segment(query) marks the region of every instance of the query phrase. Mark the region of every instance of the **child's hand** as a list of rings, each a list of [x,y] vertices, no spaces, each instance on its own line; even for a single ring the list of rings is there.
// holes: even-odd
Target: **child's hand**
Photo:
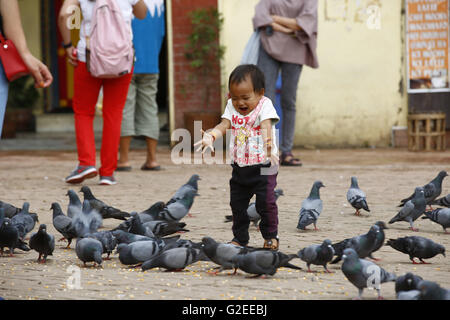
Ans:
[[[201,131],[203,134],[203,138],[194,144],[194,147],[200,146],[196,151],[201,151],[204,146],[202,153],[203,154],[209,147],[214,153],[213,141],[214,143],[214,137],[213,135],[202,130]]]

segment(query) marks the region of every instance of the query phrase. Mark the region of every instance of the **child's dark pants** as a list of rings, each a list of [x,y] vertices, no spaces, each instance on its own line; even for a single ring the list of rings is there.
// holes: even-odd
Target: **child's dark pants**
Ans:
[[[240,167],[236,164],[232,164],[232,177],[230,180],[230,201],[233,217],[233,224],[232,228],[234,239],[242,245],[247,245],[249,241],[249,227],[250,221],[247,212],[248,205],[253,195],[256,195],[256,210],[261,216],[259,227],[263,238],[270,239],[277,237],[278,215],[278,210],[274,191],[276,184],[277,173],[268,175],[261,173],[263,167],[269,168],[270,164],[266,165],[255,165],[244,167]]]

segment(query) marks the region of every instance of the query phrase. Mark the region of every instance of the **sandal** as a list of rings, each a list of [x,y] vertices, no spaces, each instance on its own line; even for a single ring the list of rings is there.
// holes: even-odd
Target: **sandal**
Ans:
[[[275,238],[271,239],[265,239],[263,247],[264,249],[268,249],[272,250],[277,251],[279,247],[279,240],[278,238]]]
[[[294,158],[293,154],[290,152],[283,152],[281,156],[280,163],[280,165],[285,166],[302,166],[301,160],[298,158]],[[285,160],[289,157],[291,158],[289,160]]]

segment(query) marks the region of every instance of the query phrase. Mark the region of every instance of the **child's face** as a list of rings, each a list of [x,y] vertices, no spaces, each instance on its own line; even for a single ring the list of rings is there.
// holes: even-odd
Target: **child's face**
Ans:
[[[239,83],[230,83],[230,94],[234,108],[242,115],[247,115],[255,109],[259,101],[264,94],[264,89],[261,90],[261,92],[254,92],[253,84],[250,77],[246,77],[245,79]]]

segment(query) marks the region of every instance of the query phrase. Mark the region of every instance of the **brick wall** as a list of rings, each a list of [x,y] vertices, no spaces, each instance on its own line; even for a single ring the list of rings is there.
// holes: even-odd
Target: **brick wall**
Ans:
[[[221,111],[220,72],[212,72],[210,77],[207,81],[214,84],[207,107],[203,106],[203,84],[191,77],[191,71],[188,60],[186,60],[184,47],[191,30],[190,20],[188,16],[188,12],[201,7],[217,7],[217,0],[172,0],[173,45],[174,59],[174,83],[175,91],[174,95],[175,103],[175,128],[184,128],[184,113],[191,111]],[[219,64],[216,70],[220,70]]]

